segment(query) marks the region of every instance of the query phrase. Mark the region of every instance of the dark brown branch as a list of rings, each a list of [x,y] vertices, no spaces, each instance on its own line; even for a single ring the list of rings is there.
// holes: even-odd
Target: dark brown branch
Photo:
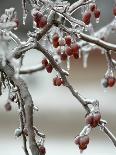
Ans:
[[[61,68],[55,61],[51,54],[44,48],[38,43],[36,49],[42,52],[49,60],[52,65],[56,71],[58,71],[61,77],[64,81],[64,85],[69,88],[69,89],[73,95],[82,105],[88,114],[89,112],[90,114],[90,109],[87,103],[86,104],[86,100],[88,103],[88,100],[80,95],[75,89],[74,91],[74,89],[68,81],[65,75],[64,74],[64,73]],[[116,139],[114,135],[108,130],[108,128],[101,124],[103,123],[101,122],[100,126],[104,128],[104,132],[106,133],[113,142],[116,147]]]
[[[13,85],[16,85],[19,90],[21,97],[22,98],[24,103],[25,103],[25,107],[26,121],[26,125],[28,130],[29,144],[30,150],[31,148],[32,155],[39,155],[38,147],[35,139],[35,135],[33,127],[33,102],[31,96],[25,83],[21,78],[17,79],[15,78],[14,73],[14,69],[9,65],[11,64],[8,64],[4,67],[3,68],[1,64],[3,63],[0,63],[0,70],[4,72],[5,72],[5,73],[10,80],[11,81],[15,84]]]

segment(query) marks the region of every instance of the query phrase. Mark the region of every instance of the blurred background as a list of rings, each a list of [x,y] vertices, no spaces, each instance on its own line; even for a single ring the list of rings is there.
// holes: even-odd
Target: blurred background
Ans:
[[[81,131],[84,126],[84,120],[85,112],[83,108],[79,102],[73,97],[67,88],[63,87],[54,87],[52,84],[52,80],[56,73],[55,71],[51,74],[46,73],[46,71],[42,71],[31,75],[24,75],[23,77],[27,84],[32,95],[35,106],[36,104],[39,108],[39,112],[34,112],[34,121],[36,125],[40,131],[46,134],[46,141],[45,145],[47,150],[47,155],[65,155],[75,155],[80,154],[78,149],[74,142],[74,137]],[[91,52],[88,61],[88,65],[87,69],[83,69],[82,59],[77,61],[73,59],[71,62],[71,66],[70,75],[69,79],[73,86],[83,95],[88,98],[94,98],[100,100],[100,107],[102,114],[103,119],[107,120],[109,129],[116,135],[116,120],[115,122],[116,114],[116,88],[104,90],[101,85],[101,81],[106,71],[106,63],[104,55],[98,52],[98,53]],[[14,135],[14,131],[19,125],[17,109],[16,105],[13,105],[13,110],[10,112],[5,112],[4,107],[4,103],[6,103],[7,97],[7,91],[5,91],[3,95],[0,99],[0,155],[24,155],[22,139],[16,139]],[[90,137],[90,144],[88,145],[88,149],[83,152],[84,155],[112,155],[116,155],[116,150],[112,143],[109,139],[103,132],[96,128],[91,132]],[[0,0],[0,14],[2,14],[5,8],[15,7],[18,13],[18,17],[20,20],[20,25],[19,30],[16,31],[17,35],[23,40],[27,39],[26,38],[26,33],[31,30],[32,24],[30,16],[27,19],[26,26],[22,26],[22,16],[21,1],[11,0]],[[112,0],[96,0],[102,13],[101,20],[99,24],[94,24],[96,30],[108,23],[113,19],[112,11],[112,7],[115,1]],[[25,58],[24,63],[24,67],[29,66],[35,65],[39,64],[43,55],[39,54],[33,50],[32,52],[28,52]],[[110,34],[109,41],[115,43],[115,34]],[[66,65],[64,63],[62,68],[66,69]],[[71,4],[75,0],[70,0]],[[75,12],[75,17],[77,14]]]

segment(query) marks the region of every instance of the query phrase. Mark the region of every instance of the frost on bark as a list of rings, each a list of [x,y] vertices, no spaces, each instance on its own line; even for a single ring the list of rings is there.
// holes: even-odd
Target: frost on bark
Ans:
[[[102,12],[97,4],[97,0],[79,0],[72,4],[67,1],[57,0],[54,2],[50,0],[22,0],[23,22],[24,26],[26,23],[27,15],[31,13],[34,31],[32,32],[29,31],[27,34],[28,39],[23,42],[21,40],[12,30],[16,30],[20,24],[17,15],[15,8],[5,9],[5,13],[1,15],[0,20],[0,44],[1,48],[0,59],[0,96],[4,88],[8,87],[9,91],[8,100],[5,105],[5,109],[9,112],[12,108],[11,106],[12,102],[16,102],[19,109],[19,113],[20,123],[19,127],[15,131],[15,136],[19,137],[22,136],[23,138],[24,150],[26,155],[30,155],[27,148],[27,141],[29,141],[29,147],[31,151],[32,155],[43,155],[47,152],[44,145],[45,139],[45,135],[36,128],[33,123],[33,110],[39,110],[34,105],[31,95],[25,82],[20,76],[22,74],[31,74],[45,69],[49,73],[51,73],[53,69],[56,70],[56,77],[53,77],[53,86],[61,86],[67,87],[74,97],[78,100],[85,110],[86,114],[85,119],[85,124],[83,130],[75,138],[75,143],[79,148],[81,152],[86,149],[89,143],[89,135],[93,128],[99,126],[100,130],[106,133],[113,143],[116,147],[116,138],[107,127],[107,122],[104,120],[102,118],[99,106],[99,101],[96,99],[88,99],[84,97],[76,90],[72,86],[66,77],[70,76],[68,72],[70,69],[70,60],[72,57],[76,61],[82,57],[84,67],[87,67],[87,59],[91,50],[99,49],[106,59],[107,65],[107,69],[104,75],[101,83],[105,88],[114,86],[116,81],[114,74],[116,70],[116,60],[112,57],[112,53],[116,53],[116,45],[111,43],[107,42],[108,37],[111,32],[115,32],[116,28],[116,7],[114,1],[114,7],[112,12],[113,12],[114,17],[111,22],[106,25],[99,30],[95,31],[91,21],[91,16],[95,19],[96,23],[99,23]],[[44,55],[44,59],[37,66],[33,66],[30,68],[24,69],[20,68],[23,66],[23,59],[27,51],[31,51],[35,49],[40,52]],[[75,18],[72,14],[77,10],[81,10],[80,12],[82,17],[81,19]],[[67,70],[64,70],[61,66],[61,62],[66,62],[67,66]],[[10,44],[13,41],[16,47],[11,49]],[[30,10],[27,8],[30,4]]]

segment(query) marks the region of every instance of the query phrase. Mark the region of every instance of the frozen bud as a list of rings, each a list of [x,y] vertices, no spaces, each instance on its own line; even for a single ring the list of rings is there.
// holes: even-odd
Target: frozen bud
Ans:
[[[5,110],[7,111],[11,111],[12,108],[10,102],[7,102],[5,105]]]
[[[22,133],[22,132],[21,128],[17,128],[15,131],[15,135],[16,137],[20,137]]]

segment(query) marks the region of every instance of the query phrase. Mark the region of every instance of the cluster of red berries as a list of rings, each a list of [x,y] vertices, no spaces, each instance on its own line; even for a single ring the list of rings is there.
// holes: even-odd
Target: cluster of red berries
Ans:
[[[85,150],[86,149],[88,144],[89,144],[89,136],[88,135],[85,135],[81,136],[77,136],[75,139],[75,144],[78,145],[80,150]]]
[[[45,57],[42,61],[42,64],[45,68],[48,73],[51,73],[53,69],[52,65],[50,64],[46,58]]]
[[[56,86],[61,86],[63,84],[64,86],[64,82],[61,77],[55,76],[57,77],[53,78],[53,85]]]
[[[74,58],[77,59],[79,58],[79,48],[80,48],[78,44],[77,43],[73,43],[71,39],[71,37],[72,36],[68,35],[64,38],[60,38],[58,34],[56,32],[53,36],[52,40],[53,46],[54,48],[58,48],[57,51],[57,53],[60,57],[62,61],[68,60],[67,59],[68,56],[72,56],[72,54]],[[62,51],[61,46],[64,46],[64,48]]]
[[[46,148],[42,145],[40,145],[38,146],[40,155],[42,155],[46,154]]]
[[[37,13],[36,11],[33,15],[33,18],[36,24],[36,27],[39,28],[44,28],[47,24],[47,17],[43,15],[39,10]]]
[[[116,78],[111,76],[107,76],[109,77],[105,77],[102,81],[102,85],[106,88],[109,87],[113,87],[114,86],[116,82]]]
[[[98,111],[97,113],[91,113],[87,115],[85,119],[86,123],[86,124],[90,124],[91,127],[94,128],[100,123],[101,115]]]
[[[100,17],[100,13],[101,15],[100,9],[97,8],[96,4],[90,4],[89,10],[84,13],[82,19],[85,24],[88,25],[90,24],[90,22],[92,15],[93,14],[96,19],[99,19]]]

